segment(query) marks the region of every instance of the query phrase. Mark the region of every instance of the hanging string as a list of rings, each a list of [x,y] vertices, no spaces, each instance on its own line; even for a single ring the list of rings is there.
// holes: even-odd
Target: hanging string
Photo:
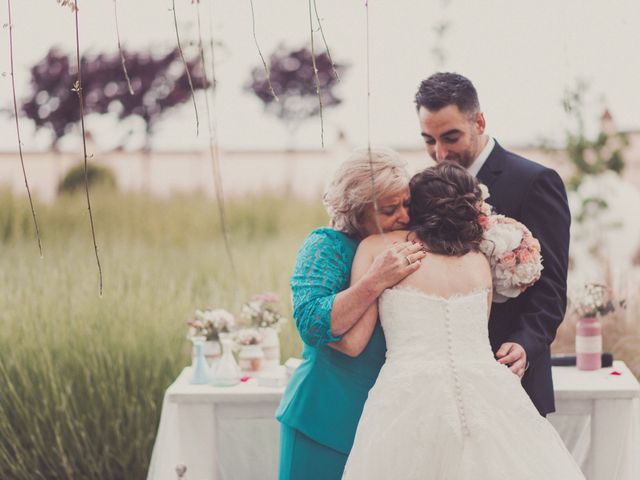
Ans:
[[[338,73],[334,62],[332,58],[328,44],[325,37],[320,16],[319,16],[316,3],[316,0],[313,0],[314,11],[319,30],[324,44],[327,55],[331,65],[332,72],[335,78],[339,81],[341,80]]]
[[[121,45],[118,17],[117,8],[117,0],[113,0],[114,8],[115,26],[116,28],[117,42],[120,55],[122,67],[127,84],[130,95],[134,95],[134,90],[133,90],[126,66],[125,57]]]
[[[203,72],[203,78],[205,89],[205,101],[208,130],[208,141],[209,153],[213,168],[213,177],[221,229],[226,252],[230,263],[234,279],[237,280],[237,274],[229,240],[225,211],[222,179],[220,170],[219,153],[217,138],[217,124],[215,120],[215,71],[213,68],[213,50],[214,46],[213,37],[213,26],[211,21],[210,26],[210,40],[212,60],[212,81],[209,82],[206,65],[202,36],[200,6],[200,1],[196,0],[198,34],[200,55]],[[213,107],[213,113],[210,105],[208,91],[211,92]],[[211,0],[210,6],[211,10],[210,21],[213,16],[212,10],[213,6],[213,0]]]
[[[315,53],[314,38],[314,29],[312,11],[312,1],[314,0],[309,0],[308,4],[310,28],[311,52],[312,63],[317,97],[318,95],[319,109],[319,113],[321,129],[321,145],[324,149],[324,130],[323,111],[323,107],[322,98]]]
[[[195,113],[196,123],[196,136],[200,135],[199,134],[199,119],[195,96],[195,93],[191,76],[188,64],[184,56],[183,50],[181,44],[178,26],[176,9],[175,6],[175,0],[172,0],[172,6],[173,16],[176,36],[178,49],[185,68],[186,73],[188,82],[190,89]]]
[[[99,273],[99,294],[102,298],[103,286],[103,278],[96,239],[94,223],[92,214],[89,190],[88,170],[86,140],[86,135],[84,121],[84,109],[82,87],[82,77],[80,53],[79,28],[78,0],[74,0],[76,40],[77,70],[78,68],[77,79],[72,90],[77,93],[79,100],[82,140],[83,146],[85,189],[88,210],[96,260]]]
[[[16,94],[13,52],[13,36],[12,31],[13,27],[11,5],[11,0],[7,0],[8,8],[9,47],[10,49],[10,69],[12,88],[14,111],[18,144],[19,155],[26,188],[33,220],[35,227],[36,235],[40,256],[43,259],[43,253],[40,235],[39,228],[28,182],[27,177],[22,149],[22,145],[19,122]]]
[[[269,69],[262,53],[261,49],[257,40],[256,32],[255,13],[254,9],[253,0],[250,0],[251,13],[252,17],[252,26],[253,38],[265,71],[270,93],[276,101],[280,101],[276,93],[273,88],[270,78],[270,74]]]
[[[384,235],[383,231],[378,218],[379,211],[375,181],[373,167],[373,162],[371,148],[371,126],[370,101],[371,93],[370,70],[370,32],[369,11],[368,0],[365,1],[366,21],[366,72],[367,94],[366,108],[367,126],[367,149],[368,153],[370,170],[371,186],[374,210],[374,217],[377,229],[380,234]]]

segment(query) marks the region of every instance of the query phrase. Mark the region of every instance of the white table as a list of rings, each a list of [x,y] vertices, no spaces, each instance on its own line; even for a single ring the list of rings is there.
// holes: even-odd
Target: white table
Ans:
[[[191,368],[187,367],[166,391],[158,433],[155,444],[147,480],[176,480],[175,466],[179,464],[187,465],[187,479],[192,480],[276,480],[279,444],[279,425],[273,417],[284,388],[259,387],[255,379],[231,388],[220,388],[190,385]],[[581,372],[572,367],[554,367],[553,372],[557,410],[549,419],[587,475],[588,480],[640,480],[640,386],[623,362],[615,362],[614,367],[592,372]],[[620,371],[620,376],[610,375],[613,370]]]
[[[191,385],[192,368],[187,366],[165,393],[160,422],[147,479],[152,480],[177,480],[175,467],[181,463],[187,466],[186,479],[191,480],[276,480],[279,454],[279,425],[274,416],[285,387],[270,388],[258,386],[256,378],[229,388],[204,385]]]
[[[589,480],[640,480],[640,384],[622,361],[615,361],[613,367],[590,372],[581,371],[571,367],[554,367],[553,372],[556,412],[548,417],[579,464]],[[614,370],[621,375],[613,375]]]

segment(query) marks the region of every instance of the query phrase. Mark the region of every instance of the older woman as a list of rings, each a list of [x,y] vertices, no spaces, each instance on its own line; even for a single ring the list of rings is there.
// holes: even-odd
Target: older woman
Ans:
[[[295,321],[304,344],[303,361],[294,374],[285,392],[276,416],[281,423],[281,450],[279,480],[340,479],[354,438],[356,428],[369,390],[374,383],[385,358],[386,345],[379,322],[373,329],[359,321],[383,291],[416,270],[424,253],[420,244],[405,242],[391,244],[375,258],[366,274],[350,286],[351,265],[359,241],[371,234],[407,228],[408,221],[409,181],[406,165],[395,152],[387,149],[356,150],[338,169],[324,196],[324,203],[331,220],[331,228],[319,228],[309,234],[299,251],[291,283]]]

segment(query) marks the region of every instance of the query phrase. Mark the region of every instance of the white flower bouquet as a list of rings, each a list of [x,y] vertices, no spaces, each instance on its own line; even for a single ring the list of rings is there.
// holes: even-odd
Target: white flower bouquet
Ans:
[[[235,341],[236,345],[240,346],[259,345],[261,341],[261,336],[259,332],[255,329],[251,328],[247,328],[239,330],[235,333]]]
[[[220,333],[229,333],[235,326],[235,318],[231,313],[223,309],[210,309],[200,310],[196,310],[194,319],[187,322],[189,328],[188,337],[191,338],[195,336],[205,336],[208,341],[215,341],[219,339]]]
[[[286,319],[279,312],[276,306],[279,301],[278,295],[268,292],[253,296],[250,301],[244,304],[241,309],[241,317],[249,322],[252,327],[259,328],[272,328],[277,330],[286,323]]]
[[[480,209],[480,222],[484,230],[484,236],[479,249],[486,255],[490,262],[492,272],[494,292],[493,297],[494,303],[503,303],[511,298],[515,298],[540,279],[543,267],[540,244],[533,236],[526,226],[510,217],[492,213],[489,205],[484,202]]]
[[[595,283],[586,283],[573,292],[570,299],[573,313],[579,317],[589,317],[604,316],[614,311],[618,307],[625,308],[625,300],[614,302],[611,291],[606,285]]]

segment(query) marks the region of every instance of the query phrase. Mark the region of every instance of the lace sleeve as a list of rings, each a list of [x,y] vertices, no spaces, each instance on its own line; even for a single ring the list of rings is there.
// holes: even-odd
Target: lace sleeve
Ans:
[[[330,329],[330,317],[333,304],[336,295],[348,286],[352,260],[355,248],[349,249],[347,244],[349,240],[333,230],[327,229],[321,229],[313,232],[308,236],[299,251],[291,282],[293,305],[293,315],[299,332],[304,343],[313,346],[318,346],[340,340],[340,336],[332,336]]]

